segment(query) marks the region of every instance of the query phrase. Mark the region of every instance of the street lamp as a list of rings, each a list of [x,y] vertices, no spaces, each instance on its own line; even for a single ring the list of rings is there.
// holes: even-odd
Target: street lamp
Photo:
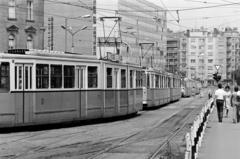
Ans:
[[[71,35],[73,34],[69,32],[72,32],[72,27],[69,27],[68,24],[68,20],[71,19],[77,19],[82,18],[86,19],[92,17],[90,14],[88,14],[84,15],[75,17],[65,17],[65,23],[64,27],[62,24],[61,27],[62,28],[65,30],[65,52],[67,52],[67,40],[68,42],[67,37],[67,33],[68,31]],[[74,42],[72,41],[72,51],[73,53],[74,46]],[[82,30],[85,30],[83,29],[79,29],[79,30],[78,32]],[[76,33],[72,36],[72,39],[73,40],[74,37],[73,37]]]
[[[75,35],[79,32],[86,29],[88,26],[83,26],[83,27],[79,29],[74,32],[73,31],[71,27],[67,27],[67,29],[65,26],[61,25],[61,29],[62,28],[71,34],[72,38],[72,48],[71,52],[74,53],[74,35]]]

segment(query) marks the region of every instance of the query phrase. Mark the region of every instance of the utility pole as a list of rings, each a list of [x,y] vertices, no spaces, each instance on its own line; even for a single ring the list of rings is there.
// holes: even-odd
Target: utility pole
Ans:
[[[65,52],[67,52],[67,29],[65,29]],[[65,28],[69,27],[68,26],[68,20],[69,19],[65,18]]]

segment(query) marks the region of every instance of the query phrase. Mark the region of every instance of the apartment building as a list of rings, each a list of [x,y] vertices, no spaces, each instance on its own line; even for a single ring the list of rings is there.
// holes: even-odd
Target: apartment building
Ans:
[[[0,20],[0,35],[1,39],[0,46],[0,52],[6,52],[10,50],[31,49],[43,49],[44,31],[44,0],[1,0],[0,3],[1,7],[0,12],[1,15]]]
[[[188,57],[189,57],[187,61],[188,68],[189,68],[187,72],[189,78],[199,79],[206,84],[210,84],[214,82],[213,79],[213,73],[215,73],[218,71],[222,76],[222,80],[226,79],[226,40],[223,33],[216,30],[212,31],[209,31],[203,28],[199,29],[197,29],[189,31],[188,32]]]

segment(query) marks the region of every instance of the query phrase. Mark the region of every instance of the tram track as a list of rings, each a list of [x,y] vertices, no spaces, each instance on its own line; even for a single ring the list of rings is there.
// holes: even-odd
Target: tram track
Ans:
[[[102,154],[110,152],[115,150],[119,148],[126,147],[134,143],[141,142],[147,140],[152,137],[146,138],[146,136],[152,131],[159,131],[156,129],[167,127],[169,122],[170,118],[176,118],[176,115],[180,112],[178,112],[171,115],[170,117],[163,121],[157,121],[152,123],[150,127],[146,129],[142,129],[126,135],[110,138],[101,139],[97,141],[91,142],[86,142],[84,143],[80,142],[76,142],[72,144],[67,144],[51,148],[51,146],[68,139],[72,138],[74,139],[77,135],[82,133],[82,131],[55,136],[54,138],[59,138],[59,139],[49,143],[46,145],[34,146],[28,150],[21,153],[16,154],[13,156],[5,157],[9,159],[22,158],[28,157],[35,153],[39,153],[43,154],[50,151],[54,150],[62,149],[66,149],[70,147],[78,148],[78,153],[74,148],[73,152],[61,152],[54,154],[50,154],[47,158],[51,159],[60,156],[66,156],[76,155],[83,158],[91,159],[95,159]],[[170,138],[165,136],[167,135],[162,134],[161,138],[166,138],[158,148],[164,147],[165,144],[179,132],[183,126],[179,128],[174,128],[173,130],[169,130],[165,129],[165,134],[171,134]],[[182,109],[186,112],[181,116],[185,116],[184,124],[188,119],[186,115],[187,113],[190,117],[193,111],[194,113],[194,109],[186,109]],[[35,135],[29,136],[28,139],[33,138],[43,134],[40,133]],[[194,99],[191,99],[189,102],[181,104],[180,107],[184,104],[189,105],[192,103]],[[21,142],[21,138],[17,140],[11,142],[11,144]],[[179,120],[177,119],[175,123],[178,124]],[[80,151],[78,145],[81,145]],[[25,136],[22,140],[27,139]],[[145,112],[141,112],[143,116]],[[150,155],[151,157],[156,155]],[[93,129],[95,128],[90,127]],[[191,113],[188,112],[191,111]],[[122,122],[119,123],[122,124]],[[115,124],[117,123],[112,123]]]

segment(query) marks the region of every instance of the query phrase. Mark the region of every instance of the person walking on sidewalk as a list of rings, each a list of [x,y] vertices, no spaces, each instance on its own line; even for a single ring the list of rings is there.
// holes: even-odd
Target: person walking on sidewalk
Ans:
[[[234,89],[234,91],[231,98],[231,104],[233,108],[233,123],[239,122],[239,116],[238,112],[239,113],[238,111],[240,106],[240,92],[237,86],[235,86]]]
[[[232,94],[230,90],[230,87],[227,85],[225,88],[226,95],[225,96],[225,104],[226,114],[226,118],[228,118],[228,113],[231,106],[231,96]]]
[[[222,122],[223,114],[223,109],[225,98],[226,93],[222,88],[222,84],[220,83],[218,84],[218,88],[215,92],[215,95],[214,100],[215,98],[214,102],[215,100],[215,106],[217,107],[218,119],[219,122]]]

